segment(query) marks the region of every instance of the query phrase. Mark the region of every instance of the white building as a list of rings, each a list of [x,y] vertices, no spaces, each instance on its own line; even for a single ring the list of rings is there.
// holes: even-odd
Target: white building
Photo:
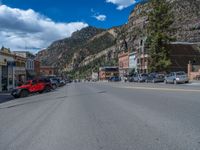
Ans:
[[[35,77],[33,76],[36,76],[34,63],[35,57],[36,56],[31,53],[27,51],[14,51],[15,54],[19,56],[24,57],[26,60],[26,74],[27,72],[26,76],[27,74],[27,79],[31,79]]]
[[[129,53],[129,73],[136,72],[137,72],[137,52],[133,52]]]

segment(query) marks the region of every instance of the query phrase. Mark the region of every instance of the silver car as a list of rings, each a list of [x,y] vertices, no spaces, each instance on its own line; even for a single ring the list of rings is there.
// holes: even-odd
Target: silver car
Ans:
[[[189,81],[189,80],[186,73],[182,71],[178,71],[180,72],[172,72],[166,76],[165,77],[165,81],[166,85],[168,83],[178,84],[176,83],[188,83]]]

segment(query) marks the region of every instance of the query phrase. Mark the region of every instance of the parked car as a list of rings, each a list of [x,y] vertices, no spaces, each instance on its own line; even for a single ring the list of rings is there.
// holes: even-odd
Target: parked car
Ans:
[[[71,79],[67,79],[65,80],[66,84],[68,83],[72,83],[73,81]]]
[[[62,86],[66,85],[66,81],[64,80],[60,80],[59,83],[60,86]]]
[[[51,78],[49,79],[51,83],[53,89],[55,89],[60,86],[59,85],[58,81]]]
[[[25,97],[29,96],[29,94],[40,92],[38,93],[47,92],[51,91],[52,88],[53,90],[50,80],[46,79],[37,79],[35,80],[30,80],[28,81],[24,84],[15,88],[16,89],[12,90],[11,95],[16,98]]]
[[[137,82],[133,80],[135,79],[134,76],[134,75],[130,76],[128,78],[129,83],[130,82]]]
[[[150,73],[147,78],[146,80],[147,84],[149,82],[153,83],[162,82],[166,81],[165,80],[165,75],[163,74],[154,73]]]
[[[121,81],[121,78],[116,76],[117,77],[110,77],[108,81],[112,82],[116,82]]]
[[[189,81],[189,80],[186,73],[182,71],[178,71],[180,72],[172,72],[169,74],[165,76],[165,81],[166,85],[168,83],[175,83],[173,84],[182,83],[188,83]]]
[[[134,82],[145,82],[148,76],[148,74],[143,74],[145,73],[141,74],[135,74],[131,77],[130,77],[129,81]]]
[[[61,79],[62,78],[56,77],[48,77],[50,80],[54,89],[58,87],[64,86],[66,83],[66,81]]]

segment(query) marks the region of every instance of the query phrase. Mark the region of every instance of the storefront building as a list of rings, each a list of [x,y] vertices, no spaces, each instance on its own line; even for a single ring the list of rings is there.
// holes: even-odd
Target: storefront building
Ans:
[[[40,75],[45,76],[55,76],[55,67],[51,66],[40,66]]]
[[[137,69],[138,73],[148,73],[148,61],[149,57],[148,53],[147,49],[148,50],[146,42],[147,38],[148,37],[144,37],[139,40],[139,45],[137,49]]]
[[[40,61],[36,60],[34,60],[34,71],[36,75],[36,77],[39,77],[40,75]]]
[[[8,91],[14,88],[15,86],[15,75],[14,77],[15,71],[15,62],[13,56],[13,54],[11,54],[10,50],[3,47],[2,47],[0,51],[0,91]]]
[[[130,75],[137,72],[137,52],[131,52],[129,55],[129,75]]]
[[[120,77],[123,77],[121,78],[126,77],[127,77],[129,73],[129,52],[127,52],[121,51],[123,52],[119,53],[118,57],[119,65],[119,73]]]
[[[35,55],[34,55],[31,53],[27,51],[14,51],[15,55],[23,57],[26,59],[26,78],[27,80],[34,79],[36,76],[35,70],[33,69],[35,69],[34,65]]]
[[[102,80],[107,80],[111,77],[118,77],[119,75],[119,68],[114,66],[108,66],[106,67],[100,67],[99,70],[99,79]]]
[[[26,68],[25,70],[26,64],[26,58],[19,56],[15,55],[14,57],[15,63],[15,86],[17,86],[25,82],[26,80]]]
[[[112,77],[118,77],[119,75],[119,68],[114,66],[108,66],[106,67],[100,67],[99,70],[99,79],[102,80],[107,80]]]

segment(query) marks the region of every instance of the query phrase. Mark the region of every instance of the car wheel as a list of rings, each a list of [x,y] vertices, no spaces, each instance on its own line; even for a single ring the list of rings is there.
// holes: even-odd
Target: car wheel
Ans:
[[[51,91],[51,87],[50,86],[46,86],[44,92],[50,92]]]
[[[176,86],[177,82],[175,79],[173,82]]]
[[[42,92],[44,91],[39,91],[40,94],[44,93]]]
[[[29,93],[27,90],[22,90],[20,94],[20,97],[28,97]]]
[[[186,84],[190,82],[188,81],[185,82]]]
[[[13,97],[17,99],[18,98],[20,98],[20,96],[14,95]]]
[[[56,89],[57,87],[54,83],[52,86],[53,89]]]

